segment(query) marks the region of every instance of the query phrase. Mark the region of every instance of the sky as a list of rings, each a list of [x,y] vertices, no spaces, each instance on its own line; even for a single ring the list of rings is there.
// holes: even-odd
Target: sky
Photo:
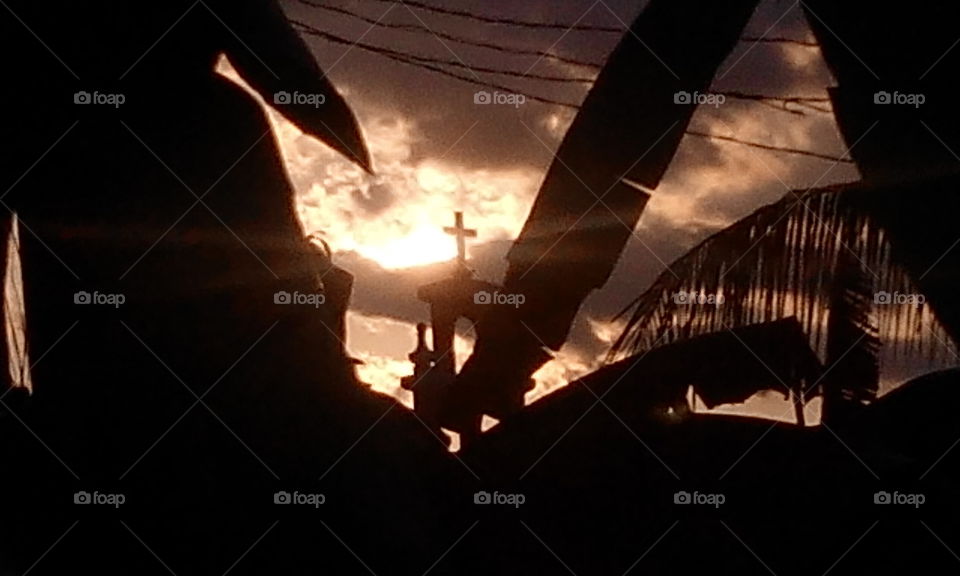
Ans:
[[[504,256],[521,228],[547,170],[576,111],[529,100],[519,105],[474,103],[479,87],[391,60],[363,49],[304,35],[318,62],[356,112],[372,153],[376,176],[369,176],[268,109],[297,197],[297,208],[306,232],[322,234],[334,250],[336,262],[356,276],[348,327],[347,349],[362,362],[357,374],[372,387],[410,404],[410,394],[399,387],[399,379],[413,371],[406,356],[415,346],[415,323],[428,321],[428,307],[414,296],[419,285],[441,278],[456,253],[455,241],[442,230],[453,223],[453,211],[463,211],[467,226],[479,231],[467,244],[468,261],[482,279],[499,282],[506,268]],[[652,197],[608,284],[585,302],[564,348],[534,376],[538,386],[526,396],[529,403],[599,366],[623,326],[613,318],[673,260],[708,235],[795,189],[858,180],[852,165],[746,147],[734,143],[688,136]],[[499,77],[471,70],[482,67],[514,70],[527,75],[594,77],[597,71],[532,56],[512,56],[491,50],[460,45],[433,35],[389,29],[291,0],[283,4],[288,17],[350,40],[464,64],[461,74],[556,100],[580,103],[591,85]],[[439,33],[601,63],[619,41],[619,34],[562,30],[534,30],[483,24],[380,0],[324,0],[324,4],[353,11],[379,23],[417,25]],[[690,130],[839,156],[846,152],[831,113],[794,114],[759,104],[728,99],[720,106],[700,106]],[[824,97],[833,81],[817,47],[742,42],[721,67],[712,89],[774,95]],[[646,5],[639,1],[529,0],[523,2],[450,0],[442,6],[502,18],[626,27]],[[792,1],[763,0],[744,35],[813,40],[802,13]],[[792,421],[792,408],[776,394],[764,394],[734,409]],[[472,347],[472,333],[465,323],[455,345],[459,363]],[[895,366],[885,374],[885,386],[903,375]],[[236,79],[227,62],[221,62],[221,73]]]

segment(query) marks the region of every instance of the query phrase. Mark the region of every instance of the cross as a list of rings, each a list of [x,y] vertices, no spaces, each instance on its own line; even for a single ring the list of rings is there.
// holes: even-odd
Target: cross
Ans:
[[[473,238],[477,236],[477,231],[472,229],[468,229],[464,227],[463,216],[463,212],[455,212],[455,225],[452,227],[444,227],[444,233],[456,236],[457,242],[458,262],[464,266],[466,263],[465,238]]]

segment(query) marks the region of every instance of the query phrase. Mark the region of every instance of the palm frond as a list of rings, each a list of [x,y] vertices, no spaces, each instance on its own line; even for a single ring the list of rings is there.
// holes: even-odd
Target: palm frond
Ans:
[[[788,194],[704,240],[669,266],[651,286],[622,311],[617,318],[630,317],[608,356],[612,359],[697,335],[795,316],[810,338],[811,347],[826,360],[831,306],[837,322],[843,314],[851,332],[864,334],[861,351],[868,354],[879,345],[880,338],[897,353],[928,353],[930,357],[948,355],[942,344],[951,338],[926,305],[885,305],[886,295],[912,296],[920,293],[910,274],[911,267],[891,244],[890,213],[903,189],[878,191],[866,186],[841,185]],[[847,286],[845,296],[836,301],[836,286]],[[851,280],[849,269],[855,268],[863,278]],[[698,298],[677,297],[693,294]]]
[[[820,384],[818,391],[824,398],[821,420],[825,422],[845,419],[860,407],[869,404],[875,400],[879,391],[880,366],[879,357],[881,342],[873,317],[874,297],[871,278],[852,253],[844,251],[840,254],[831,291],[832,295],[827,326],[826,353],[826,364],[829,368]]]

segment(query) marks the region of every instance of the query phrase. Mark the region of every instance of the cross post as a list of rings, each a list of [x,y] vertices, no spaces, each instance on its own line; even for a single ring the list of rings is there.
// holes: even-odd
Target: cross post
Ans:
[[[474,238],[478,235],[476,229],[467,229],[464,225],[463,212],[457,211],[455,214],[455,225],[452,227],[444,227],[444,232],[456,237],[458,254],[457,259],[459,264],[464,267],[466,266],[466,255],[465,238]]]

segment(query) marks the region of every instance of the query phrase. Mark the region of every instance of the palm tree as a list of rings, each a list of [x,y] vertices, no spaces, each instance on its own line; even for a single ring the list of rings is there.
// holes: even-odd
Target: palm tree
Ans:
[[[703,334],[796,316],[829,370],[815,392],[824,396],[823,420],[842,420],[854,407],[872,402],[878,391],[878,358],[882,339],[895,353],[908,352],[944,356],[944,342],[956,343],[960,328],[957,303],[946,295],[955,284],[954,274],[931,274],[945,247],[929,239],[941,237],[950,227],[949,215],[934,219],[935,209],[950,213],[957,205],[949,178],[881,187],[860,183],[790,193],[707,238],[669,266],[654,283],[623,310],[620,316],[627,318],[625,327],[610,353],[610,359]],[[680,292],[708,294],[722,300],[718,306],[692,306],[673,297]]]

